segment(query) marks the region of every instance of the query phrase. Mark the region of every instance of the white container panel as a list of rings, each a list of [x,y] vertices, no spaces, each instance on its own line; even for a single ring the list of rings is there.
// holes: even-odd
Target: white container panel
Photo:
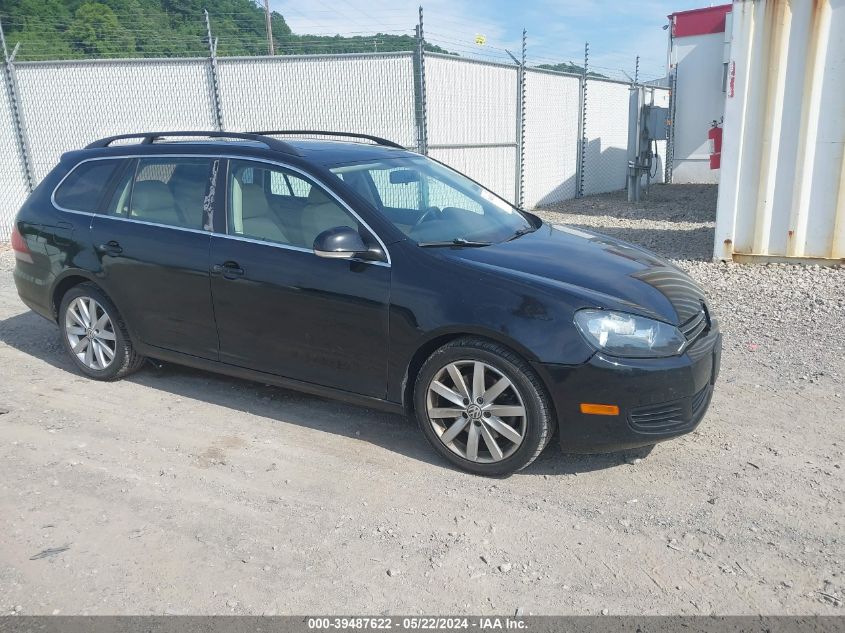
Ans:
[[[718,204],[714,259],[777,258],[845,260],[845,37],[845,0],[820,0],[814,3],[795,0],[762,0],[758,2],[736,1],[733,6],[729,72],[731,76],[726,105],[721,181]]]

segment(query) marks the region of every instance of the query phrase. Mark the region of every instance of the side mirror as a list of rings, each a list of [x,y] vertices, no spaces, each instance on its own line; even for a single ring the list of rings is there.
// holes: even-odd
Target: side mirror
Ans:
[[[346,226],[339,226],[322,232],[316,238],[313,245],[314,252],[318,257],[348,259],[358,256],[366,256],[367,248],[357,230]]]

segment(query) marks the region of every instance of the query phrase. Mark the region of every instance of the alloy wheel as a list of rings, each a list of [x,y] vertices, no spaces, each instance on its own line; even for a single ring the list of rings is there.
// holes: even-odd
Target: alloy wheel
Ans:
[[[114,360],[116,353],[116,337],[113,322],[101,304],[92,298],[83,296],[75,299],[69,304],[65,314],[65,332],[71,351],[81,363],[90,369],[101,371],[109,367]]]
[[[429,420],[440,441],[452,451],[467,460],[479,463],[493,463],[505,459],[514,453],[522,443],[526,432],[527,414],[521,394],[511,380],[494,367],[480,361],[468,360],[449,363],[438,372],[429,385],[426,397],[426,407]]]

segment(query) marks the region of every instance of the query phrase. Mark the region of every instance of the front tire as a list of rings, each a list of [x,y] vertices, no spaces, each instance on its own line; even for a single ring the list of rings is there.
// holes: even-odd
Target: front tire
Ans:
[[[509,475],[526,467],[534,461],[546,446],[556,427],[549,398],[542,384],[528,363],[506,347],[490,341],[472,338],[462,338],[448,343],[433,353],[421,368],[415,383],[414,398],[416,417],[424,434],[435,449],[453,464],[472,473],[490,476]]]
[[[59,323],[63,345],[78,369],[91,378],[104,381],[117,380],[137,370],[145,360],[134,349],[124,321],[113,303],[101,289],[92,283],[84,283],[70,289],[63,297],[59,309]]]

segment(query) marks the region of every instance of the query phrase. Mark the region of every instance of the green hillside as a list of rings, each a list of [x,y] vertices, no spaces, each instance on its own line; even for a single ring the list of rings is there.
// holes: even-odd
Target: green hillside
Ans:
[[[571,62],[562,62],[564,63],[550,64],[540,64],[538,68],[554,71],[575,74],[583,74],[584,68]],[[604,78],[605,75],[591,71],[587,72],[588,76]]]
[[[212,3],[191,0],[0,0],[0,15],[9,46],[21,42],[17,60],[86,58],[90,57],[138,57],[203,56],[208,54],[203,8],[209,5],[213,34],[218,40],[218,55],[225,56],[267,54],[265,13],[253,0],[216,0]],[[281,14],[272,12],[272,21],[276,54],[300,54],[405,51],[414,49],[414,38],[409,35],[381,34],[357,37],[294,35]],[[427,51],[448,52],[437,46],[427,45]]]

